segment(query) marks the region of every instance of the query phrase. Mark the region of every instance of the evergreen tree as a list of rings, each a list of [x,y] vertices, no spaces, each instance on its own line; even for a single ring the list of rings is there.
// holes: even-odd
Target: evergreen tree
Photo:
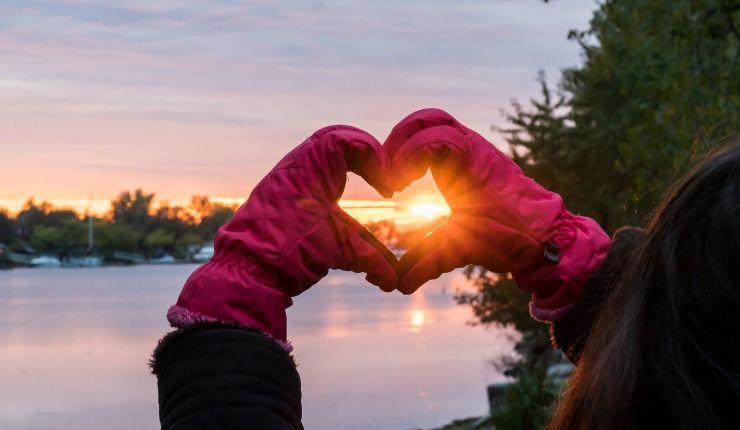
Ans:
[[[583,66],[565,70],[557,92],[549,87],[543,74],[538,75],[542,94],[526,108],[514,101],[511,111],[504,114],[510,126],[499,129],[512,149],[513,157],[526,173],[544,186],[561,194],[571,211],[593,217],[610,233],[620,226],[631,224],[642,225],[669,185],[685,172],[695,160],[710,150],[736,138],[740,124],[740,3],[718,0],[610,0],[603,3],[595,13],[587,31],[571,31],[568,37],[582,47]],[[545,326],[531,323],[527,314],[522,292],[517,291],[509,277],[469,270],[469,276],[475,279],[476,292],[458,295],[458,301],[471,306],[478,322],[484,324],[512,324],[524,334],[517,350],[536,352],[546,345]],[[535,354],[523,354],[524,359],[536,360]]]
[[[557,91],[553,91],[540,73],[541,95],[526,108],[515,102],[505,116],[510,125],[500,130],[511,148],[513,157],[526,173],[546,187],[561,194],[571,211],[593,217],[610,233],[622,225],[643,225],[669,185],[686,172],[695,160],[714,148],[737,139],[740,119],[740,2],[723,0],[606,0],[596,11],[586,31],[570,31],[569,38],[581,46],[583,65],[564,71]],[[538,365],[547,354],[546,326],[533,321],[527,314],[527,294],[515,287],[510,277],[469,269],[468,275],[475,280],[476,292],[458,295],[458,301],[471,306],[478,323],[514,325],[524,335],[515,347],[523,359],[507,363],[512,374],[539,375]],[[526,411],[509,408],[497,412],[497,424],[526,420],[535,428],[542,428],[551,398],[543,397],[534,402],[523,387],[538,385],[520,376],[508,392],[512,405],[527,404]]]
[[[558,96],[554,95],[541,75],[542,100],[533,100],[531,110],[526,110],[516,103],[506,116],[512,126],[502,131],[526,173],[563,196],[569,208],[595,218],[610,232],[624,224],[643,224],[668,186],[684,173],[693,162],[711,149],[737,137],[740,120],[740,3],[721,0],[656,1],[652,0],[612,0],[604,3],[596,12],[587,31],[571,31],[568,37],[581,45],[584,65],[564,71]]]

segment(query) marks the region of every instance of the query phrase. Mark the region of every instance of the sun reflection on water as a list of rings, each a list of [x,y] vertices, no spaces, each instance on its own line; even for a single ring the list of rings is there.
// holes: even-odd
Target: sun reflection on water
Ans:
[[[410,311],[409,316],[410,314],[410,323],[412,332],[417,332],[421,331],[421,330],[424,325],[426,317],[425,310],[421,309],[415,309]]]
[[[412,296],[412,300],[407,309],[406,313],[408,320],[408,326],[411,333],[420,333],[426,324],[427,326],[431,321],[431,315],[428,308],[426,295],[424,290],[420,289]]]

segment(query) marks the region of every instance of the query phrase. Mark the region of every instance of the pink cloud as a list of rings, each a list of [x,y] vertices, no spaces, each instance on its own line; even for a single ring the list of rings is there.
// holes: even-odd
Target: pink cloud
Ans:
[[[90,7],[73,2],[16,2],[14,13],[6,14],[0,50],[0,199],[18,199],[33,195],[48,198],[85,198],[91,189],[97,196],[112,196],[125,189],[143,187],[167,198],[199,194],[242,197],[286,152],[314,130],[327,124],[344,123],[364,128],[382,140],[395,122],[415,109],[432,106],[444,108],[487,137],[496,138],[489,130],[513,96],[524,100],[538,90],[534,79],[539,65],[550,71],[578,62],[576,47],[564,39],[569,27],[584,27],[594,3],[584,0],[575,5],[545,5],[538,2],[483,2],[412,4],[384,1],[368,3],[326,2],[311,6],[296,1],[284,8],[261,2],[232,3],[212,2],[144,2],[129,0],[107,7]],[[374,192],[352,180],[347,190],[348,198],[375,198]]]

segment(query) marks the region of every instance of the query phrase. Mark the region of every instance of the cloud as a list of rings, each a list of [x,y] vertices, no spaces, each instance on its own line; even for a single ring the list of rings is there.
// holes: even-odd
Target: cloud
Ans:
[[[192,170],[210,194],[227,195],[229,180],[251,185],[289,149],[316,128],[328,123],[354,123],[382,137],[399,118],[421,106],[445,107],[484,133],[512,97],[523,99],[539,91],[534,79],[538,68],[545,68],[553,79],[558,69],[578,63],[578,47],[564,39],[569,28],[585,28],[595,2],[582,0],[545,5],[537,1],[432,0],[400,2],[396,0],[290,1],[245,0],[179,1],[125,0],[109,2],[86,0],[6,0],[0,7],[0,150],[12,152],[21,145],[31,153],[22,159],[0,156],[0,181],[11,183],[21,161],[26,170],[48,173],[55,155],[58,172],[81,170],[92,176],[108,172],[110,187],[121,185],[134,176],[153,181],[149,188],[176,195],[189,194],[175,179]],[[71,175],[65,188],[87,193],[82,175]],[[20,184],[13,193],[44,194],[38,181],[33,186]],[[186,142],[187,151],[173,152],[172,142]],[[85,146],[85,165],[67,155],[81,157],[78,146]],[[64,173],[54,174],[54,181],[64,181]]]

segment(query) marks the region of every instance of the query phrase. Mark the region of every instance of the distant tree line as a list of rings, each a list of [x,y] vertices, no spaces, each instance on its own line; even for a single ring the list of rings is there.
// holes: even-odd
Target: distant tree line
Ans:
[[[195,247],[213,240],[217,230],[231,219],[237,207],[211,201],[207,196],[192,196],[189,206],[174,206],[162,201],[155,207],[155,194],[138,190],[123,192],[113,200],[108,213],[93,218],[94,250],[88,250],[88,239],[89,221],[86,216],[70,209],[54,207],[51,203],[30,198],[15,217],[11,217],[6,210],[0,208],[0,243],[18,251],[31,251],[55,255],[84,254],[93,251],[109,257],[116,251],[138,253],[145,257],[155,257],[162,252],[183,258]],[[400,228],[392,219],[366,223],[365,227],[389,247],[400,249],[409,249],[419,242],[430,231],[442,222],[443,217]]]
[[[139,253],[149,258],[162,253],[183,257],[194,247],[212,240],[218,228],[232,217],[236,207],[213,202],[206,196],[192,196],[189,207],[173,206],[163,202],[154,207],[154,194],[138,189],[132,192],[126,190],[111,202],[111,208],[105,216],[93,218],[94,250],[108,257],[115,251]],[[0,242],[20,251],[31,249],[37,252],[63,255],[73,253],[85,253],[93,250],[88,250],[88,221],[86,217],[70,209],[56,208],[47,202],[37,202],[30,198],[19,213],[13,218],[4,210],[0,210]]]

